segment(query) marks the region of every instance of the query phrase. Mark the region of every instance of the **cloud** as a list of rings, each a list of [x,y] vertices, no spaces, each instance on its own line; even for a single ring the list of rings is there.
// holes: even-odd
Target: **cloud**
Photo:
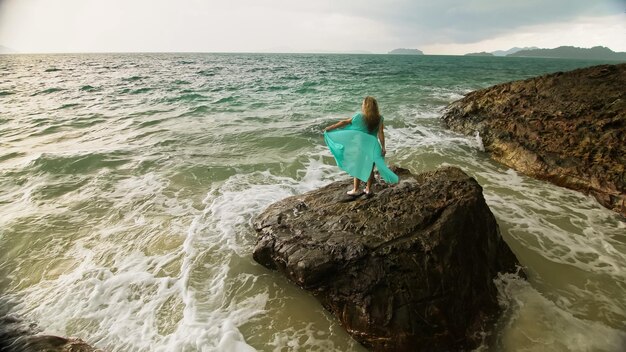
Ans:
[[[414,37],[419,45],[441,42],[470,43],[505,33],[515,32],[519,27],[569,21],[583,16],[594,17],[623,13],[626,8],[625,0],[549,0],[448,0],[426,1],[399,1],[395,0],[382,11],[376,11],[375,2],[367,0],[363,6],[357,6],[357,2],[342,10],[360,13],[370,18],[378,18],[393,26],[393,31],[397,36],[408,39]]]
[[[623,39],[626,32],[626,13],[616,15],[597,17],[585,17],[577,18],[571,21],[520,27],[515,31],[506,33],[490,38],[470,43],[436,43],[422,47],[426,53],[455,54],[461,54],[472,52],[504,50],[514,46],[523,47],[529,47],[534,46],[544,48],[552,48],[563,45],[573,45],[581,47],[607,46],[615,51],[621,51],[626,52],[626,43]]]
[[[525,28],[560,23],[569,23],[580,18],[594,18],[625,13],[624,0],[524,0],[385,0],[331,0],[309,1],[277,0],[225,0],[221,1],[183,0],[174,1],[158,0],[55,0],[0,0],[0,44],[28,52],[123,51],[260,51],[273,47],[290,47],[296,50],[333,50],[338,51],[359,49],[382,53],[396,47],[431,47],[435,45],[475,43],[518,33]]]

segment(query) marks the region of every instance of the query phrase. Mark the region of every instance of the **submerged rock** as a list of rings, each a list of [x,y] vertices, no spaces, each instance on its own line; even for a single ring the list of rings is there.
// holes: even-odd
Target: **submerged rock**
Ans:
[[[613,65],[603,65],[576,70],[564,73],[560,72],[524,80],[505,83],[470,93],[462,99],[451,104],[442,118],[450,129],[472,136],[477,130],[482,137],[484,146],[494,159],[525,174],[594,196],[602,205],[626,216],[626,64]]]
[[[254,226],[259,238],[254,251],[254,259],[266,267],[280,271],[296,284],[312,292],[330,312],[334,314],[353,337],[367,347],[377,351],[431,351],[471,349],[477,347],[499,312],[496,289],[493,280],[499,272],[516,271],[517,260],[501,237],[494,217],[484,200],[480,184],[457,168],[446,167],[432,172],[414,175],[403,169],[395,169],[401,180],[397,185],[377,185],[375,196],[352,199],[344,193],[351,188],[351,180],[335,182],[320,189],[282,200],[270,206],[254,220]]]
[[[36,351],[55,352],[102,352],[102,350],[96,349],[79,339],[39,334],[40,330],[36,324],[27,322],[15,316],[10,315],[6,315],[0,318],[0,352],[32,352]]]

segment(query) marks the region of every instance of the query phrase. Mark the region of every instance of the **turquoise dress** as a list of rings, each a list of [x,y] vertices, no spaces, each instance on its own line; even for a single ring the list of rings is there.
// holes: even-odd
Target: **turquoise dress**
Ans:
[[[385,163],[380,144],[377,137],[378,131],[378,126],[371,133],[367,128],[362,114],[358,113],[353,116],[351,124],[341,129],[337,129],[324,133],[325,141],[334,157],[339,167],[350,175],[366,182],[375,164],[379,173],[384,180],[389,183],[398,183],[398,176],[389,169]],[[381,116],[380,124],[385,120]]]

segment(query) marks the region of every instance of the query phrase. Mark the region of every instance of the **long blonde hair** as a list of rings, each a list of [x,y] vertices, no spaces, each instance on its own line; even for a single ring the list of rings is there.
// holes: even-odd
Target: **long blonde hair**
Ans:
[[[369,131],[371,132],[379,125],[381,117],[379,111],[378,104],[375,98],[370,96],[364,98],[362,106],[362,115],[363,113],[365,123]]]

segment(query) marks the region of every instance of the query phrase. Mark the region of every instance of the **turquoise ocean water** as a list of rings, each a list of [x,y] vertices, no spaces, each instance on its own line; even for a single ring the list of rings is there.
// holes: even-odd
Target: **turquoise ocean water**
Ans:
[[[0,55],[0,268],[1,312],[18,314],[39,323],[46,333],[80,337],[110,351],[364,351],[310,295],[251,260],[255,237],[249,221],[271,203],[346,177],[337,167],[323,143],[322,128],[357,111],[364,95],[376,96],[385,115],[388,161],[419,173],[443,165],[458,165],[482,184],[487,202],[496,216],[505,239],[528,270],[528,282],[512,276],[497,281],[504,312],[494,335],[486,340],[480,351],[619,351],[626,346],[626,223],[587,196],[528,178],[490,160],[481,149],[481,140],[445,131],[439,119],[443,107],[467,92],[501,82],[598,64],[590,61],[489,57],[257,54],[94,54],[86,55]]]

